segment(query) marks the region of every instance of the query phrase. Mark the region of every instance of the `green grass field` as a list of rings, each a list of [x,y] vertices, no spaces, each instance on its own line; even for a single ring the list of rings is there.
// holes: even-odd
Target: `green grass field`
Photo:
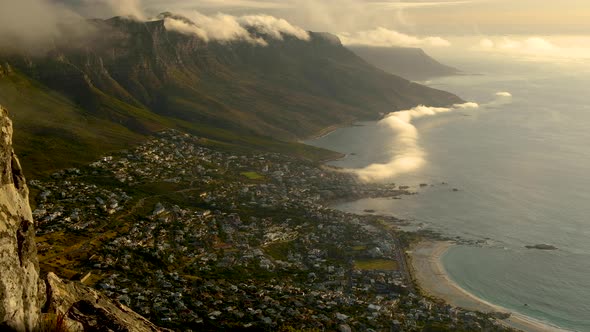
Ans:
[[[241,174],[251,180],[261,180],[265,178],[264,176],[256,172],[242,172]]]
[[[147,109],[130,105],[97,91],[98,113],[85,109],[66,96],[49,88],[19,72],[0,78],[0,104],[8,110],[14,125],[14,146],[24,168],[26,176],[30,179],[46,175],[56,170],[72,167],[79,167],[97,159],[101,155],[124,149],[129,149],[145,140],[151,133],[167,128],[175,128],[205,138],[202,143],[212,148],[232,152],[246,153],[253,151],[268,151],[282,153],[316,161],[334,158],[338,153],[294,142],[286,142],[266,137],[245,134],[236,130],[219,128],[209,124],[158,115]],[[248,177],[255,180],[262,179],[258,174],[248,172]]]
[[[384,271],[394,271],[399,269],[398,263],[396,261],[383,259],[362,259],[354,261],[354,269],[362,271],[371,271],[375,270]]]

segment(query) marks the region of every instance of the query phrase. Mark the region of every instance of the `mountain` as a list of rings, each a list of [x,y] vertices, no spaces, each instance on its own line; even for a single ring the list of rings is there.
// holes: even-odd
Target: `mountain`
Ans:
[[[429,88],[379,70],[343,46],[335,36],[322,33],[310,33],[310,40],[301,40],[289,35],[268,39],[268,46],[263,46],[244,41],[206,42],[196,36],[168,30],[163,20],[143,22],[118,17],[106,20],[92,20],[87,22],[92,32],[81,38],[63,36],[45,55],[0,54],[0,104],[17,111],[12,115],[17,129],[15,144],[27,169],[49,170],[89,161],[104,152],[131,146],[147,135],[166,128],[176,128],[211,139],[211,143],[237,149],[247,148],[294,153],[313,159],[328,155],[325,151],[293,143],[331,126],[348,123],[357,119],[375,119],[389,112],[422,104],[440,106],[460,102],[459,98],[449,93]]]
[[[349,46],[348,48],[368,62],[392,74],[401,76],[412,80],[421,81],[436,77],[454,75],[461,73],[458,69],[442,64],[425,53],[421,48],[383,47]]]

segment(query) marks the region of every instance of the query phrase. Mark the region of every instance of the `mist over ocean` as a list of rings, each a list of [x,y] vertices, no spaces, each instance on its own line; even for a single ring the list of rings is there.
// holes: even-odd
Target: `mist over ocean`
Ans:
[[[446,235],[486,241],[482,247],[460,246],[450,250],[442,260],[452,278],[462,286],[485,300],[562,327],[579,331],[590,331],[590,78],[588,66],[584,64],[551,65],[539,63],[514,63],[510,66],[471,62],[455,65],[466,71],[482,75],[448,77],[427,82],[430,86],[453,92],[467,101],[485,105],[477,109],[461,109],[413,120],[417,133],[416,146],[425,162],[413,170],[380,180],[410,186],[420,194],[399,200],[369,199],[342,205],[341,209],[362,213],[366,208],[412,220],[414,226],[436,230]],[[364,168],[375,163],[388,163],[394,155],[408,152],[395,129],[369,122],[341,130],[309,143],[352,155],[332,164],[347,168]],[[525,245],[548,244],[558,247],[557,251],[526,250]],[[498,92],[508,92],[513,95],[510,102],[496,103]],[[433,186],[420,188],[422,182]]]

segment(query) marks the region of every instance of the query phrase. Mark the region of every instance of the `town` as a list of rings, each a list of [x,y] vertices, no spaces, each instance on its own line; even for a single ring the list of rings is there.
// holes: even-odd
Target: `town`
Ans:
[[[353,175],[331,167],[275,153],[233,153],[210,145],[206,140],[174,130],[167,130],[132,150],[114,153],[84,167],[63,170],[45,178],[30,181],[37,231],[38,254],[42,270],[90,285],[161,326],[175,330],[207,331],[221,329],[299,331],[421,331],[426,330],[505,331],[494,315],[466,311],[422,295],[412,279],[405,252],[417,235],[398,230],[405,221],[389,216],[370,214],[356,215],[332,209],[333,203],[369,197],[399,198],[413,193],[405,186],[360,183]]]

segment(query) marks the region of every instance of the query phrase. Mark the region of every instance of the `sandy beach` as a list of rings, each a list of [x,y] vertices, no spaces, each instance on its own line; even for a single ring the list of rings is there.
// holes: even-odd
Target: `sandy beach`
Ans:
[[[454,306],[476,311],[487,312],[511,312],[503,307],[492,304],[473,295],[462,288],[449,278],[442,264],[441,259],[448,249],[454,245],[452,242],[423,241],[412,248],[409,254],[413,270],[412,272],[420,287],[424,292],[434,297],[442,299]],[[513,312],[509,319],[499,321],[508,326],[517,329],[529,332],[542,332],[567,331],[552,326],[524,315]]]

